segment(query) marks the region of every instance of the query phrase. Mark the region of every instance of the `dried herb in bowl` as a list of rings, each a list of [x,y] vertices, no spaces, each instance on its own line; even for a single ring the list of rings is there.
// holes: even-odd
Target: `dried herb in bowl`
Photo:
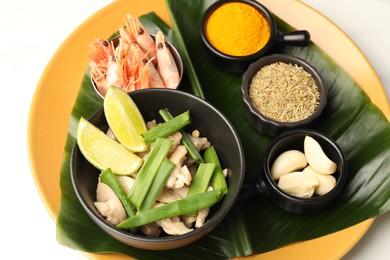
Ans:
[[[282,62],[276,62],[263,67],[256,73],[251,82],[249,89],[249,96],[254,106],[265,116],[280,122],[296,122],[308,118],[317,108],[319,103],[320,93],[316,84],[311,74],[305,71],[301,66],[289,64]]]

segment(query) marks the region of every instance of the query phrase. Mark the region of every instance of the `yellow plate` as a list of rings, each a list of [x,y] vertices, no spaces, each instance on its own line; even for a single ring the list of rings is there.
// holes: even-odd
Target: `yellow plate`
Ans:
[[[52,218],[56,221],[60,197],[59,179],[62,159],[71,111],[78,93],[82,78],[88,65],[87,48],[89,41],[98,36],[106,38],[123,25],[123,18],[128,12],[138,16],[154,10],[164,21],[171,25],[164,1],[146,0],[141,1],[131,0],[120,0],[113,3],[104,8],[88,19],[73,32],[59,48],[48,64],[38,84],[31,106],[28,128],[28,146],[30,163],[36,186],[45,205]],[[330,21],[314,10],[299,1],[289,0],[262,0],[261,2],[277,15],[296,28],[310,31],[313,41],[326,52],[359,84],[372,100],[384,113],[390,119],[390,108],[382,85],[377,75],[365,57],[353,42],[338,28]],[[280,249],[263,254],[249,257],[255,259],[316,259],[339,259],[355,245],[374,221],[371,219],[339,232],[320,238],[287,246]],[[99,254],[89,254],[93,258],[101,258]],[[116,259],[121,257],[113,254],[108,256]],[[337,49],[333,46],[337,41]],[[50,125],[46,122],[50,117]]]

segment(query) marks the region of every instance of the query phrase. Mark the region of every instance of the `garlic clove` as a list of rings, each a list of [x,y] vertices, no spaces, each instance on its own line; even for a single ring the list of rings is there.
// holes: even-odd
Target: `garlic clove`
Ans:
[[[315,177],[307,173],[301,172],[292,172],[281,176],[279,180],[278,185],[282,190],[291,195],[302,198],[309,198],[313,196],[315,188],[318,186],[318,182]]]
[[[306,156],[308,164],[315,170],[320,173],[323,174],[332,174],[336,171],[337,167],[336,163],[330,160],[324,152],[320,144],[313,138],[309,136],[306,136],[304,142],[304,152]]]
[[[336,185],[336,179],[334,176],[327,174],[323,174],[319,173],[312,168],[311,166],[307,166],[303,171],[303,173],[307,173],[315,177],[317,180],[319,184],[315,189],[314,193],[317,195],[323,195],[327,193],[333,189]]]
[[[271,175],[273,180],[277,180],[278,179],[282,176],[288,173],[305,168],[307,165],[307,160],[305,155],[303,152],[296,150],[290,150],[284,152],[278,156],[272,165],[271,170]]]

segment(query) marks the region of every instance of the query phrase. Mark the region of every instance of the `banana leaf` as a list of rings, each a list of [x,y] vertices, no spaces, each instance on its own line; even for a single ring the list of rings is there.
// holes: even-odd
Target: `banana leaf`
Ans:
[[[180,249],[165,251],[147,251],[127,246],[110,237],[91,220],[78,202],[71,183],[69,171],[69,158],[74,139],[77,122],[81,116],[87,117],[100,106],[101,102],[94,92],[87,72],[83,78],[78,96],[71,115],[68,134],[61,171],[60,184],[62,194],[57,222],[57,240],[64,245],[77,250],[96,253],[113,252],[141,259],[224,259],[270,251],[291,243],[317,238],[346,228],[368,219],[390,211],[390,140],[390,125],[382,113],[348,75],[315,44],[306,47],[288,47],[277,50],[283,53],[288,53],[305,59],[319,71],[329,89],[328,104],[320,120],[313,128],[323,132],[334,138],[347,155],[349,167],[349,175],[346,186],[337,202],[325,211],[314,215],[294,215],[281,210],[265,197],[253,196],[237,203],[219,226],[208,235],[195,243]],[[240,90],[241,76],[226,73],[210,63],[201,45],[200,36],[197,29],[203,12],[213,1],[193,1],[165,0],[174,26],[173,31],[153,13],[142,16],[141,20],[151,33],[161,29],[168,35],[168,39],[178,46],[185,63],[186,73],[183,82],[183,89],[202,97],[217,107],[231,120],[239,134],[244,148],[246,159],[246,184],[257,180],[261,174],[262,153],[273,139],[261,134],[251,127],[244,117]],[[275,16],[278,26],[283,32],[294,29]]]

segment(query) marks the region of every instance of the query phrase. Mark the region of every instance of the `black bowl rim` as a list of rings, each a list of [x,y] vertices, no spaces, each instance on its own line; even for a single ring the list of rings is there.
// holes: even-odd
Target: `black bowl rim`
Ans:
[[[175,89],[175,90],[179,89],[181,83],[183,78],[184,70],[184,65],[183,60],[179,52],[175,46],[171,42],[167,40],[166,42],[168,45],[170,49],[170,51],[173,51],[175,55],[174,55],[174,59],[178,68],[180,75],[180,80],[178,85]],[[88,72],[87,72],[95,92],[98,96],[100,98],[103,100],[104,100],[104,98],[97,88],[95,84],[95,83],[91,77],[91,75],[88,70]],[[120,37],[120,35],[108,39],[108,41],[117,42]],[[149,33],[151,37],[155,40],[157,34]],[[177,58],[176,60],[175,58],[176,56]]]
[[[71,151],[70,160],[70,172],[72,184],[77,197],[84,209],[94,222],[101,227],[104,231],[108,230],[118,236],[138,242],[143,243],[169,243],[190,238],[195,237],[201,233],[207,231],[204,235],[208,233],[217,225],[218,225],[227,214],[235,203],[237,199],[245,177],[245,159],[243,147],[241,141],[237,132],[228,118],[221,113],[217,108],[203,99],[187,92],[179,90],[158,88],[152,89],[145,89],[127,93],[130,95],[138,95],[147,92],[153,92],[149,94],[155,95],[160,92],[172,92],[171,95],[183,95],[189,98],[197,100],[202,105],[207,106],[213,110],[225,121],[231,132],[232,132],[239,149],[240,161],[240,174],[237,188],[233,193],[231,199],[228,203],[224,211],[216,211],[212,218],[209,219],[203,226],[183,235],[161,237],[155,238],[132,234],[123,230],[118,229],[113,225],[106,221],[102,221],[94,212],[90,210],[85,201],[78,190],[76,181],[74,176],[76,174],[73,170],[75,162],[74,161],[74,154],[78,148],[76,139],[74,139],[74,143]],[[88,117],[88,121],[97,115],[102,112],[103,108],[102,106]]]
[[[277,128],[294,128],[307,125],[319,117],[322,113],[327,104],[328,90],[319,72],[309,63],[305,60],[301,58],[288,54],[272,54],[270,55],[264,56],[251,64],[245,72],[242,77],[243,78],[241,88],[244,103],[246,107],[255,118],[259,120],[265,124],[270,125]],[[315,81],[320,92],[320,97],[319,104],[316,110],[310,116],[305,119],[299,121],[293,122],[279,122],[265,116],[258,111],[254,106],[251,101],[249,97],[249,87],[251,80],[257,71],[261,69],[262,67],[277,62],[281,62],[295,64],[301,66],[306,72],[310,73]]]
[[[276,137],[267,148],[264,154],[263,166],[264,174],[268,182],[277,193],[284,199],[291,202],[303,204],[312,204],[325,203],[332,199],[340,193],[346,182],[348,175],[348,165],[347,158],[342,148],[338,144],[335,140],[326,134],[318,130],[301,128],[303,129],[296,129],[285,132]],[[319,138],[324,141],[330,144],[335,150],[342,164],[341,169],[341,173],[339,178],[336,183],[336,186],[332,190],[325,194],[320,196],[316,196],[309,198],[302,198],[291,195],[280,189],[276,182],[272,178],[269,170],[270,168],[270,161],[271,153],[275,145],[292,136],[297,136],[308,135],[314,138]]]
[[[276,24],[271,14],[267,8],[259,2],[250,0],[220,0],[210,5],[206,10],[202,16],[200,25],[201,23],[200,33],[202,41],[209,50],[215,55],[223,59],[230,61],[240,61],[249,62],[255,60],[270,50],[272,46],[276,43],[276,39],[278,32]],[[252,54],[243,56],[235,56],[223,53],[214,47],[209,41],[207,35],[205,31],[205,25],[210,15],[220,6],[227,3],[231,3],[238,2],[247,4],[253,7],[257,10],[266,18],[269,23],[270,29],[271,34],[269,39],[265,46],[258,51]]]

